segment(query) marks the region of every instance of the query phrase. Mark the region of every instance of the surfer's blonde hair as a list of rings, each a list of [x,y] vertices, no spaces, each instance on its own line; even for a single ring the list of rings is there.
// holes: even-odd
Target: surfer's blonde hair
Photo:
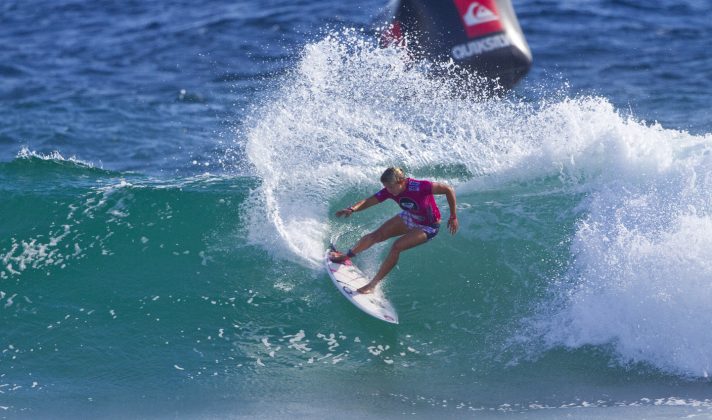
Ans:
[[[381,176],[380,181],[384,184],[390,184],[402,181],[406,179],[404,172],[401,168],[397,167],[390,167],[385,170]]]

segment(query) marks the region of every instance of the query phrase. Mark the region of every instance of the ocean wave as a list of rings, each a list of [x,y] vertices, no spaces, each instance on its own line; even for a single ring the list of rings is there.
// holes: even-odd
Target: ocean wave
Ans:
[[[431,77],[429,70],[397,50],[381,49],[351,31],[330,35],[305,47],[296,70],[286,77],[278,91],[252,114],[244,140],[245,150],[260,182],[245,207],[250,241],[279,257],[317,268],[325,243],[345,230],[329,220],[329,212],[379,188],[378,173],[391,164],[403,165],[414,177],[426,175],[455,184],[465,202],[485,191],[552,178],[567,195],[582,198],[575,204],[580,220],[573,228],[569,261],[560,264],[571,269],[558,279],[540,279],[553,284],[542,306],[560,309],[543,313],[534,330],[545,337],[544,350],[559,346],[614,345],[619,362],[641,361],[667,372],[706,377],[712,360],[703,355],[712,353],[712,342],[699,333],[712,321],[703,304],[709,299],[710,245],[710,163],[711,135],[697,136],[642,121],[620,112],[604,97],[549,97],[530,103],[512,96],[497,98],[465,93],[453,96],[458,78]],[[462,167],[458,178],[436,168]],[[476,237],[478,233],[464,229],[463,234]],[[465,224],[471,212],[461,211]]]

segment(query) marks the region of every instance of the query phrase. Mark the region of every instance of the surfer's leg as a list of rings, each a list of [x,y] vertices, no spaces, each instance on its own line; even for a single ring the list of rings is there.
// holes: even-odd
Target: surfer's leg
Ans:
[[[397,215],[385,222],[376,230],[362,237],[351,250],[354,255],[358,254],[369,248],[375,244],[386,240],[395,236],[399,236],[408,233],[409,229],[400,216]],[[337,251],[330,254],[330,261],[337,263],[342,263],[353,255],[348,255]]]
[[[427,242],[428,238],[427,234],[422,229],[412,229],[406,234],[394,242],[388,255],[384,261],[375,277],[366,285],[357,290],[360,293],[371,293],[377,285],[395,266],[399,258],[400,253],[406,250]]]
[[[351,249],[354,254],[359,254],[377,243],[382,242],[395,236],[403,235],[408,233],[409,229],[400,217],[397,215],[387,221],[376,230],[373,232],[366,235],[359,240],[355,246]]]

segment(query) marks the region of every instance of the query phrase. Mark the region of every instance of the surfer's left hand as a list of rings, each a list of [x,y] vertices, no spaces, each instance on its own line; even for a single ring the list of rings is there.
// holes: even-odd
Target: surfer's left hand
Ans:
[[[458,231],[459,227],[459,223],[457,218],[453,218],[455,219],[449,219],[447,225],[450,232],[453,235]]]

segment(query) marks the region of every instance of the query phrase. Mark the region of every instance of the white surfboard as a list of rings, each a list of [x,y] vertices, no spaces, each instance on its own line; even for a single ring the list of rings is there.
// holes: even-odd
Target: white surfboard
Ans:
[[[331,262],[329,258],[329,254],[333,249],[327,249],[325,256],[325,265],[328,273],[334,284],[349,301],[366,313],[372,316],[389,323],[398,324],[398,316],[391,302],[387,299],[378,287],[373,293],[367,294],[357,293],[357,289],[367,284],[370,280],[349,260],[342,264]]]

